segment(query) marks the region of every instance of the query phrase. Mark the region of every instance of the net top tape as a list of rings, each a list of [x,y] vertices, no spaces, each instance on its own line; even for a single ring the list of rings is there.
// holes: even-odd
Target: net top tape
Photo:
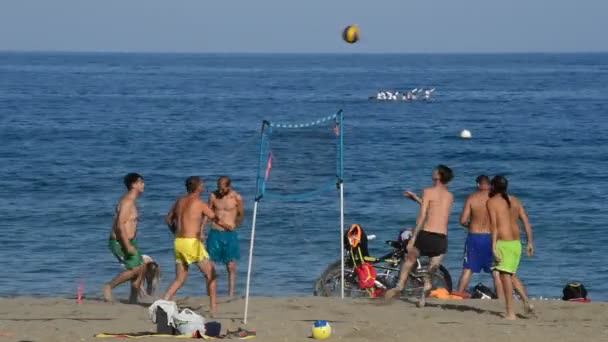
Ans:
[[[327,122],[332,120],[336,120],[337,114],[334,114],[329,116],[325,117],[306,123],[279,123],[269,122],[269,126],[273,128],[286,128],[290,129],[299,128],[304,128],[319,125]]]

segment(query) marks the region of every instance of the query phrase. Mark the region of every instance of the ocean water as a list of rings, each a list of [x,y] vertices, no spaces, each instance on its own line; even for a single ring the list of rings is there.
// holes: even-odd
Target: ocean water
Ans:
[[[244,196],[247,217],[240,231],[242,257],[238,265],[238,293],[243,295],[257,166],[259,129],[262,121],[306,122],[344,110],[345,224],[358,223],[379,239],[371,243],[372,253],[383,252],[382,240],[394,238],[400,228],[413,226],[418,207],[401,196],[404,188],[419,192],[431,183],[431,169],[440,162],[453,168],[456,177],[450,185],[456,199],[449,225],[449,251],[445,261],[455,284],[460,274],[465,233],[457,219],[478,174],[504,174],[509,178],[511,191],[523,201],[533,227],[537,255],[522,260],[519,274],[532,296],[558,297],[568,281],[583,281],[593,300],[608,300],[607,222],[608,178],[608,54],[395,55],[262,55],[2,53],[0,59],[0,258],[3,262],[0,295],[75,295],[78,282],[83,280],[86,296],[100,296],[102,284],[121,270],[106,247],[115,203],[124,191],[121,178],[129,171],[144,174],[147,190],[138,201],[141,215],[138,237],[142,251],[158,260],[163,268],[162,292],[173,278],[172,239],[162,219],[177,196],[184,192],[183,181],[189,175],[202,175],[211,191],[219,174],[231,175],[234,188]],[[296,201],[261,200],[259,207],[251,292],[255,295],[311,295],[314,278],[339,255],[339,212],[337,191],[332,190]],[[313,130],[303,135],[293,134],[273,143],[284,152],[271,171],[291,175],[312,189],[332,179],[331,145]],[[433,102],[377,103],[366,98],[380,89],[412,89],[418,87],[436,87]],[[203,295],[204,289],[202,277],[195,271],[179,294]],[[226,295],[226,272],[220,268],[219,295]],[[284,180],[271,185],[289,192],[293,183]],[[474,139],[458,139],[461,129],[470,129]],[[490,277],[481,274],[471,281],[491,285]],[[115,291],[124,297],[127,285]]]

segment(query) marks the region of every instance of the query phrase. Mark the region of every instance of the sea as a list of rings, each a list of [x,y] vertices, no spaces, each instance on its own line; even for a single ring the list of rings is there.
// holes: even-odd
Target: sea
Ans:
[[[533,228],[535,256],[522,258],[518,275],[532,297],[559,298],[567,282],[583,282],[592,301],[608,301],[608,209],[608,54],[180,54],[0,52],[0,258],[2,265],[0,296],[59,296],[73,298],[82,283],[85,297],[100,297],[102,285],[123,270],[106,246],[116,202],[126,190],[121,180],[129,171],[144,175],[145,191],[137,201],[140,213],[138,239],[142,252],[153,257],[162,267],[161,295],[175,275],[171,235],[163,219],[175,199],[185,192],[184,181],[190,175],[202,176],[208,187],[202,198],[215,189],[218,175],[231,176],[233,189],[243,196],[246,217],[238,230],[241,256],[237,266],[237,295],[244,295],[249,256],[262,122],[312,123],[343,110],[344,217],[346,228],[355,222],[377,238],[369,243],[374,256],[388,250],[383,241],[395,238],[400,230],[414,225],[419,206],[403,197],[403,190],[421,191],[432,184],[431,173],[436,164],[446,164],[456,174],[449,186],[455,197],[449,223],[449,249],[444,261],[455,285],[461,272],[466,231],[457,223],[465,199],[475,188],[475,178],[481,174],[507,176],[510,192],[521,199]],[[299,195],[300,191],[316,190],[335,181],[337,150],[333,139],[326,139],[327,131],[303,128],[303,132],[287,133],[270,145],[278,151],[267,184],[274,190],[297,195],[291,199],[264,197],[258,202],[250,290],[256,296],[313,296],[313,282],[328,265],[340,256],[340,198],[335,186]],[[435,88],[430,101],[378,101],[368,99],[380,90],[403,91]],[[203,276],[194,269],[178,296],[205,296]],[[226,269],[218,264],[218,295],[227,296]],[[491,286],[491,277],[482,273],[472,278],[470,286],[480,283]],[[308,188],[294,187],[294,182],[272,176],[280,173],[293,176]],[[127,298],[128,285],[115,288],[115,296]],[[460,139],[461,130],[470,130],[472,139]]]

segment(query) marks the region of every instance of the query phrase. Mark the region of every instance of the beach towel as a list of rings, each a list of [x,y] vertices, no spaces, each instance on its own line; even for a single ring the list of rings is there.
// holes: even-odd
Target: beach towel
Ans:
[[[220,339],[224,336],[212,337],[210,336],[197,334],[193,336],[189,335],[171,335],[167,334],[147,333],[126,334],[122,334],[100,333],[102,334],[97,334],[93,337],[100,338],[142,338],[153,337],[176,338],[184,338],[207,339],[205,340],[214,339]]]

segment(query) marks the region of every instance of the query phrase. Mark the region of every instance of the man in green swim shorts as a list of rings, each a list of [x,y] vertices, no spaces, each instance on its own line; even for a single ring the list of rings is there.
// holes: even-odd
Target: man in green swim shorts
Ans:
[[[533,314],[533,307],[530,303],[523,285],[516,276],[522,250],[520,238],[520,229],[518,220],[521,220],[524,226],[527,242],[526,252],[528,256],[532,256],[534,251],[531,227],[524,209],[519,200],[514,196],[507,194],[508,181],[504,176],[495,176],[491,182],[490,198],[487,202],[492,238],[492,245],[495,261],[494,270],[499,272],[506,303],[506,311],[505,318],[511,320],[516,318],[513,308],[513,299],[512,294],[514,289],[523,301],[526,314]]]
[[[143,276],[143,262],[142,257],[139,251],[136,239],[138,214],[135,201],[144,192],[144,181],[141,175],[134,173],[130,173],[124,177],[124,183],[127,188],[127,191],[120,200],[116,208],[108,244],[110,250],[126,270],[104,285],[103,289],[104,299],[107,301],[112,301],[112,289],[117,286],[127,281],[131,281],[130,303],[136,303]]]

